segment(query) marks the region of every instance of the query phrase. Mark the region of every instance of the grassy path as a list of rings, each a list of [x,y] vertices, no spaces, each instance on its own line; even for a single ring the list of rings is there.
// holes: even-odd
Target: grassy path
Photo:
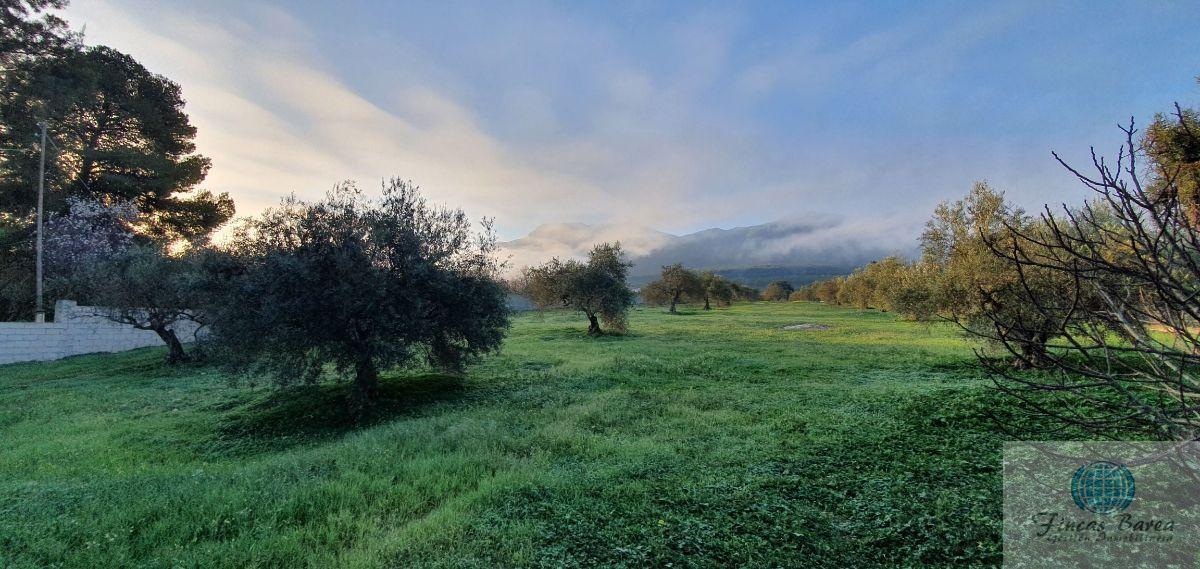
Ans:
[[[996,564],[1000,549],[999,434],[984,412],[1007,412],[975,369],[969,347],[948,329],[895,322],[890,315],[803,304],[760,304],[673,316],[645,308],[632,315],[630,336],[587,339],[581,319],[565,314],[519,316],[501,354],[482,361],[462,380],[433,375],[394,375],[372,424],[356,429],[340,422],[340,388],[323,386],[278,392],[270,384],[231,381],[208,367],[165,368],[158,350],[0,367],[0,566],[134,567],[369,566],[853,566]],[[784,331],[780,327],[801,322],[828,324],[829,331]]]

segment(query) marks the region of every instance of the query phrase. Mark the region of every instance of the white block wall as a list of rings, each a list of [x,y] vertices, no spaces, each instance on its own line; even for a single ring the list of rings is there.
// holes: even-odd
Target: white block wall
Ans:
[[[127,325],[114,323],[98,314],[96,307],[78,306],[74,301],[62,300],[55,304],[55,321],[51,323],[10,322],[0,323],[0,364],[28,361],[49,361],[73,355],[103,352],[117,352],[148,346],[163,345],[162,341],[153,331],[137,329]],[[197,325],[192,322],[178,322],[173,327],[181,341],[187,343],[195,340]]]

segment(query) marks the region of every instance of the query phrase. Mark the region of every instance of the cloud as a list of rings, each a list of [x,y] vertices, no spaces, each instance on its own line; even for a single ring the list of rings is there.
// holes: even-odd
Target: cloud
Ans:
[[[625,253],[637,258],[662,247],[676,237],[648,227],[631,224],[607,224],[591,225],[578,223],[543,224],[524,237],[501,244],[502,256],[508,263],[507,269],[510,276],[519,273],[523,268],[543,263],[553,257],[564,259],[584,259],[595,244],[607,242],[620,242]]]
[[[292,191],[303,198],[315,198],[341,179],[355,179],[368,191],[376,180],[396,175],[416,181],[433,200],[465,208],[470,215],[495,217],[502,234],[517,235],[541,223],[556,220],[663,222],[661,211],[672,210],[671,225],[682,227],[712,219],[720,210],[697,198],[718,182],[746,173],[754,152],[728,127],[695,119],[695,93],[716,81],[725,66],[732,33],[717,17],[699,18],[679,25],[672,34],[672,47],[689,63],[673,77],[652,77],[619,53],[600,54],[588,80],[607,87],[586,111],[585,119],[568,129],[554,108],[558,102],[532,85],[511,90],[504,99],[509,112],[530,121],[523,137],[500,138],[486,119],[436,81],[396,82],[385,91],[366,95],[339,72],[310,28],[283,10],[262,6],[200,15],[183,5],[79,1],[65,14],[77,26],[86,26],[89,42],[110,45],[127,52],[183,86],[188,112],[198,129],[197,147],[215,163],[205,187],[232,193],[241,214],[254,214]],[[409,62],[387,60],[388,75],[423,74],[427,69],[403,69]],[[566,38],[573,24],[565,21],[543,25],[564,28],[548,36]],[[585,40],[593,49],[608,41],[600,36]],[[710,135],[699,137],[696,128],[708,127]]]
[[[485,131],[472,111],[433,89],[412,88],[397,91],[389,102],[366,100],[311,55],[303,26],[281,11],[253,9],[245,20],[217,24],[157,6],[144,10],[127,10],[104,4],[79,2],[69,15],[76,24],[87,24],[89,42],[109,44],[132,53],[151,68],[183,84],[190,116],[198,128],[197,147],[215,162],[205,187],[232,193],[242,213],[253,213],[276,203],[280,197],[292,191],[303,197],[316,197],[341,179],[356,178],[368,190],[374,181],[395,174],[419,182],[433,200],[466,207],[471,215],[523,220],[542,219],[579,212],[581,208],[599,207],[607,200],[595,184],[568,174],[535,168]]]
[[[891,89],[916,85],[927,86],[940,76],[950,72],[965,59],[972,49],[1014,26],[1031,11],[1030,6],[1017,3],[1003,3],[976,10],[948,23],[941,18],[911,18],[897,21],[883,29],[865,29],[849,41],[831,41],[817,30],[797,37],[787,46],[747,66],[737,75],[736,86],[748,95],[763,95],[776,90],[824,90],[840,87],[852,82],[859,84],[868,83]]]
[[[188,111],[198,129],[197,147],[215,162],[205,187],[232,193],[241,214],[254,214],[291,192],[314,199],[341,179],[356,179],[368,192],[377,180],[396,175],[416,181],[434,201],[464,208],[470,215],[495,217],[502,236],[516,237],[543,223],[566,220],[614,224],[640,224],[681,231],[730,219],[728,195],[778,186],[794,173],[779,170],[778,151],[739,119],[711,111],[710,94],[723,88],[730,71],[730,51],[743,26],[735,12],[702,12],[666,27],[662,43],[665,60],[680,64],[657,70],[602,29],[585,29],[573,19],[550,14],[517,43],[512,36],[481,37],[478,51],[509,51],[507,57],[553,67],[547,71],[578,78],[582,86],[554,88],[554,81],[515,66],[516,79],[498,84],[503,90],[482,99],[477,91],[482,78],[458,76],[453,66],[437,65],[439,54],[398,39],[385,49],[377,45],[351,47],[377,49],[381,61],[368,78],[351,75],[339,64],[347,55],[286,11],[262,6],[197,13],[180,4],[76,1],[66,15],[76,25],[87,25],[89,42],[107,44],[127,52],[183,86]],[[547,63],[530,51],[566,46],[578,49]]]
[[[762,7],[723,5],[687,9],[642,3],[612,6],[469,4],[343,6],[285,2],[274,7],[217,0],[206,7],[141,0],[75,0],[65,14],[76,26],[86,24],[90,40],[126,51],[181,84],[198,133],[197,148],[215,161],[206,188],[230,191],[243,214],[253,214],[290,192],[312,199],[343,179],[357,179],[365,190],[392,174],[414,180],[435,201],[461,207],[474,217],[494,216],[502,239],[512,239],[546,223],[577,221],[594,225],[647,226],[682,235],[702,227],[747,225],[797,214],[828,212],[886,244],[895,238],[868,231],[879,218],[923,218],[938,200],[959,196],[985,177],[1027,206],[1070,197],[1074,187],[1047,155],[1062,140],[1094,141],[1078,84],[1056,80],[1061,62],[1046,70],[1037,55],[1043,31],[1063,23],[1061,18],[1025,18],[1036,4],[910,6]],[[1070,51],[1073,76],[1106,75],[1104,57],[1086,60]],[[1098,34],[1080,26],[1056,35],[1051,45],[1072,46]],[[1155,98],[1168,97],[1150,82]]]

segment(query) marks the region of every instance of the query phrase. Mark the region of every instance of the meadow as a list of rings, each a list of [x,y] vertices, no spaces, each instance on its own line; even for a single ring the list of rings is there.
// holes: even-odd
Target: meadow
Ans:
[[[416,567],[577,566],[770,567],[998,565],[1000,558],[1000,446],[1010,435],[996,422],[1021,424],[1012,407],[980,372],[969,343],[950,327],[899,322],[890,314],[801,303],[757,303],[672,316],[652,307],[632,311],[629,335],[587,338],[584,318],[572,312],[518,315],[501,352],[480,361],[463,377],[411,372],[386,374],[383,399],[363,425],[343,421],[344,386],[308,386],[279,390],[266,379],[230,378],[209,365],[165,366],[160,348],[0,367],[0,567]],[[797,322],[827,325],[828,330],[782,330]]]

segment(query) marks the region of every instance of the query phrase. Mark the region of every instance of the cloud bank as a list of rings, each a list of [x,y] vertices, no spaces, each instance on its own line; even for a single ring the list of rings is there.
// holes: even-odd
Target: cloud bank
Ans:
[[[509,260],[507,276],[516,276],[522,268],[544,262],[552,257],[583,259],[595,243],[619,241],[633,264],[631,275],[638,277],[655,274],[665,265],[676,263],[699,269],[734,269],[761,266],[815,267],[850,268],[888,255],[915,256],[920,221],[912,218],[896,217],[861,220],[842,219],[831,216],[803,216],[764,224],[728,229],[710,229],[679,236],[664,233],[644,226],[626,225],[553,224],[541,226],[525,237],[502,243],[502,255]]]

